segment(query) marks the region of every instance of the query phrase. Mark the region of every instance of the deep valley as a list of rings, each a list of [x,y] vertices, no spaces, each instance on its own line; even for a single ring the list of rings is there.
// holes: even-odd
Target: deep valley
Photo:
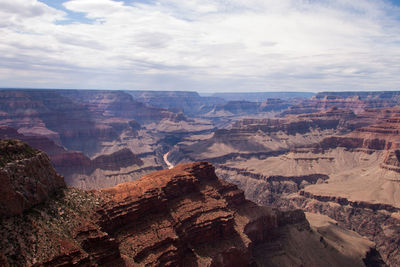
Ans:
[[[3,89],[0,93],[0,179],[3,185],[0,200],[0,231],[3,237],[0,243],[0,266],[68,266],[73,265],[98,266],[400,266],[400,92],[341,92],[303,93],[220,93],[205,97],[195,92],[175,91],[146,91]]]

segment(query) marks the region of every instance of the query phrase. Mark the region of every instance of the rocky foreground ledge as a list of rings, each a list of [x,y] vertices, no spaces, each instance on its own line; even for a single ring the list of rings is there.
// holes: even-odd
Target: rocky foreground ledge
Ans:
[[[322,239],[320,235],[312,231],[302,211],[281,212],[276,209],[258,206],[244,198],[243,191],[231,184],[218,179],[211,164],[204,162],[182,164],[172,169],[151,173],[138,180],[98,191],[86,191],[65,187],[49,163],[47,156],[15,141],[10,142],[17,145],[14,155],[5,159],[0,169],[2,175],[7,174],[15,184],[7,189],[9,194],[20,196],[23,201],[20,206],[8,206],[9,198],[0,198],[3,209],[0,219],[0,266],[198,266],[363,266],[362,258],[346,258]],[[24,171],[6,172],[16,164]],[[40,191],[40,197],[30,197],[35,189]],[[29,190],[24,185],[30,185]]]

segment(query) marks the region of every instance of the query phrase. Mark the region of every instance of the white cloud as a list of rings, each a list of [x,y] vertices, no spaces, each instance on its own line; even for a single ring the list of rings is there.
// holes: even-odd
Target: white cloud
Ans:
[[[102,88],[226,90],[361,90],[400,89],[400,21],[394,18],[400,14],[399,9],[385,1],[315,0],[250,0],[246,1],[236,0],[190,0],[186,1],[170,0],[125,3],[121,1],[103,0],[71,0],[64,3],[65,11],[59,11],[35,0],[4,0],[0,7],[0,51],[4,59],[0,61],[0,86]],[[81,22],[62,23],[78,11],[94,21],[90,24]]]

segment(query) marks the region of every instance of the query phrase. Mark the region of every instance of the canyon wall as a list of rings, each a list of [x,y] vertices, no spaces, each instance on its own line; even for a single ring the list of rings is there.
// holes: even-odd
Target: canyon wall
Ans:
[[[35,207],[26,206],[23,210],[4,210],[0,220],[0,232],[3,237],[0,241],[1,261],[3,265],[46,266],[64,265],[73,266],[221,266],[275,266],[299,264],[310,266],[320,266],[328,264],[332,266],[362,266],[362,258],[348,258],[322,240],[320,235],[311,229],[302,210],[284,212],[267,207],[261,207],[245,199],[243,192],[235,186],[217,178],[213,166],[205,162],[199,162],[180,165],[170,170],[163,170],[147,175],[136,181],[126,183],[99,191],[84,191],[72,188],[64,188],[62,183],[55,194],[42,201],[40,205],[34,201]],[[11,157],[1,161],[6,165],[1,170],[8,168],[13,164],[21,164],[30,171],[39,170],[43,173],[48,172],[55,173],[45,156],[35,162],[20,161],[24,158],[42,154],[18,142],[18,151]],[[18,183],[23,185],[23,173],[15,173]],[[6,205],[8,199],[0,199],[2,207]],[[57,182],[60,177],[56,176],[52,177]]]

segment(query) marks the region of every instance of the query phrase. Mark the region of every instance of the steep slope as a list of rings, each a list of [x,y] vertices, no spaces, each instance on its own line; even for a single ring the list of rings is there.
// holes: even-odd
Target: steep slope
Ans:
[[[88,108],[96,118],[111,118],[118,117],[116,118],[134,119],[141,123],[146,123],[156,121],[160,121],[161,119],[173,116],[173,113],[161,108],[147,106],[143,103],[135,100],[131,95],[122,91],[92,90],[59,90],[59,93],[63,96],[68,98],[75,102],[80,103],[88,107]]]
[[[1,260],[3,265],[48,266],[245,266],[291,266],[296,265],[319,266],[362,266],[361,258],[369,251],[369,246],[355,257],[346,256],[330,245],[316,232],[310,229],[303,212],[299,211],[281,212],[275,209],[258,206],[244,198],[243,192],[233,185],[218,179],[212,166],[205,162],[182,164],[171,170],[165,170],[146,175],[137,181],[121,184],[115,187],[97,191],[87,192],[75,189],[64,189],[33,208],[26,207],[22,215],[7,211],[0,218],[0,232],[3,237],[0,241]],[[43,172],[54,172],[50,165],[44,164],[46,158],[33,164],[19,159],[33,153],[29,147],[22,145],[18,152],[3,160],[7,169],[10,164],[25,163],[28,169],[39,169]],[[7,199],[1,199],[1,205],[5,205]]]
[[[104,124],[96,122],[94,115],[87,106],[62,95],[59,90],[0,90],[0,125],[6,125],[14,128],[25,135],[39,135],[47,137],[70,150],[78,150],[88,154],[92,153],[98,150],[101,142],[111,140],[116,138],[116,133],[113,128]]]
[[[181,114],[177,114],[161,108],[151,107],[137,101],[130,95],[121,91],[93,90],[41,90],[37,89],[27,90],[0,90],[0,125],[15,128],[18,132],[27,136],[43,136],[53,140],[56,144],[64,147],[69,150],[79,151],[90,157],[97,156],[103,153],[110,154],[117,151],[122,147],[127,147],[139,153],[157,150],[157,143],[162,136],[151,133],[151,130],[142,129],[140,124],[156,123],[161,121],[165,128],[172,127],[176,130],[190,128],[196,128],[196,123],[191,123]],[[212,129],[213,127],[202,125],[202,129]],[[168,123],[173,122],[173,126]]]
[[[53,166],[60,174],[64,176],[67,185],[78,187],[84,189],[92,189],[113,186],[119,183],[136,179],[151,171],[161,169],[161,166],[144,165],[144,162],[128,148],[123,148],[111,154],[103,154],[97,157],[91,159],[79,151],[69,151],[62,147],[56,144],[51,140],[43,136],[26,136],[17,132],[15,129],[7,126],[0,126],[0,139],[7,139],[11,138],[21,140],[34,148],[42,150],[48,155]]]
[[[47,155],[30,147],[21,141],[9,139],[10,140],[0,140],[0,216],[9,215],[16,215],[20,214],[25,210],[44,201],[50,197],[56,190],[65,186],[63,178],[56,173],[52,167]]]

